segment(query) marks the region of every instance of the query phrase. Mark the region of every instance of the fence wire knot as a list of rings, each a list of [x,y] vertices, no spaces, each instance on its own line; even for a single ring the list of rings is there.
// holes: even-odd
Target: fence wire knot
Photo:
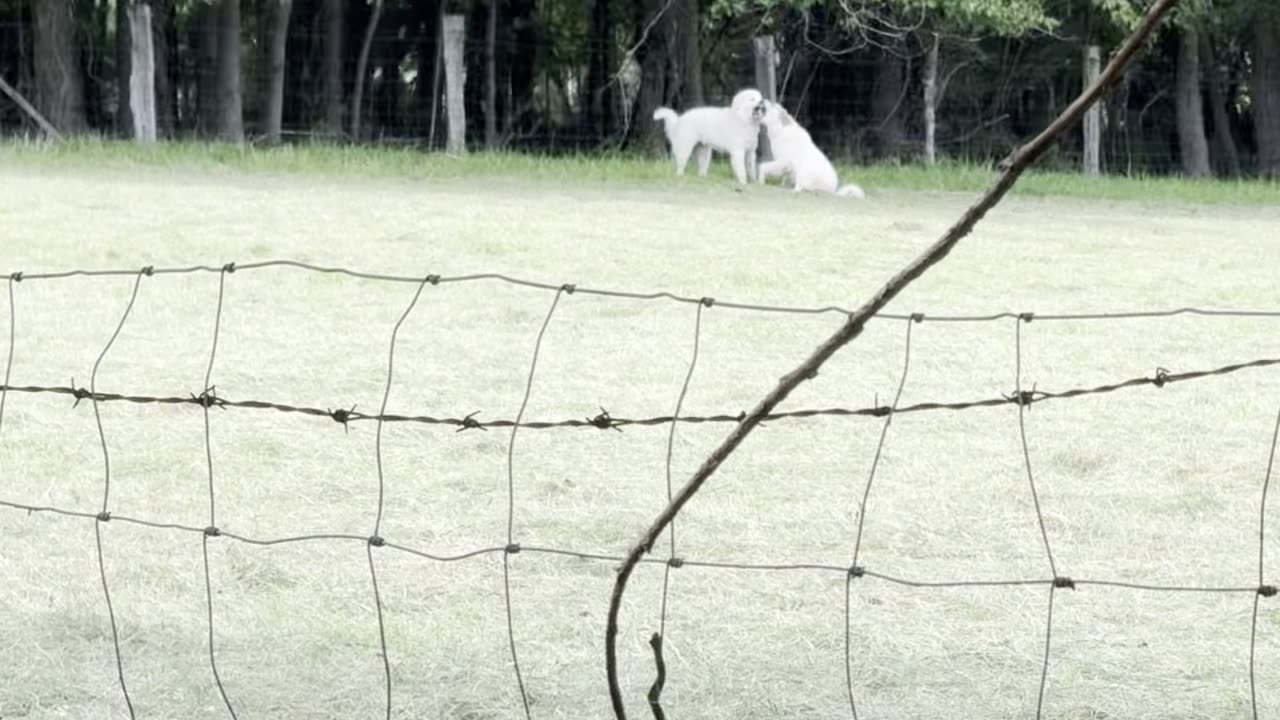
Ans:
[[[1018,315],[1018,319],[1023,322],[1031,323],[1036,315],[1032,312],[1023,312]]]
[[[599,429],[604,430],[613,429],[619,432],[622,431],[607,410],[601,407],[598,415],[592,418],[587,418],[586,421],[591,425]]]
[[[710,308],[716,303],[715,298],[711,297],[704,297],[699,300],[699,304],[706,308]]]
[[[521,552],[521,545],[518,543],[510,543],[504,547],[504,553],[509,555],[518,554]]]
[[[13,282],[21,282],[23,279],[23,271],[18,271],[10,274],[9,279]]]
[[[475,411],[465,416],[460,422],[462,427],[455,431],[459,433],[466,430],[477,429],[484,431],[488,430],[474,417],[482,411]]]
[[[217,537],[221,536],[222,532],[218,527],[214,526],[209,526],[204,528],[202,532],[205,537]]]
[[[143,267],[140,271],[142,275],[149,277],[154,276],[154,266],[148,265]]]
[[[877,405],[871,409],[870,414],[875,417],[883,417],[891,414],[892,410],[890,406]]]
[[[353,415],[357,406],[353,404],[350,409],[344,409],[340,408],[335,410],[328,410],[330,417],[336,422],[340,424],[344,427],[344,432],[349,432],[348,422],[353,419]]]
[[[95,519],[99,522],[109,522],[112,517],[110,512],[106,511],[102,511],[95,516]]]
[[[917,312],[911,314],[910,317],[911,321],[918,324],[923,322],[925,318],[925,313]]]
[[[76,387],[74,376],[71,380],[71,392],[75,399],[73,405],[73,409],[79,405],[82,400],[92,398],[92,395],[88,389],[81,387]]]
[[[1275,596],[1278,591],[1276,586],[1272,585],[1261,585],[1258,589],[1258,595],[1269,598]]]
[[[684,566],[685,562],[683,558],[677,557],[672,557],[667,560],[667,565],[672,568],[678,569]]]
[[[222,266],[221,271],[228,274],[234,273],[236,270],[236,264],[234,261],[226,264]]]
[[[574,284],[567,283],[562,285],[560,289],[565,293],[571,295],[576,291],[576,285]]]
[[[225,410],[225,402],[216,396],[216,386],[211,386],[201,392],[199,396],[191,395],[191,402],[205,408],[216,406]]]
[[[1058,576],[1053,579],[1053,587],[1060,588],[1075,589],[1075,583],[1071,578],[1063,576]]]
[[[441,276],[437,274],[430,274],[425,278],[426,282],[434,286],[439,284],[441,280]]]
[[[383,537],[377,535],[373,535],[368,538],[368,545],[375,547],[382,547],[387,543]]]
[[[865,567],[854,564],[848,569],[848,576],[853,579],[862,578],[865,574]]]
[[[1162,367],[1157,367],[1153,383],[1157,387],[1163,387],[1166,383],[1170,381],[1170,374],[1168,370]]]
[[[1034,384],[1031,390],[1014,391],[1014,393],[1002,396],[1008,401],[1016,403],[1021,406],[1030,407],[1034,401],[1050,397],[1047,393],[1036,391]]]

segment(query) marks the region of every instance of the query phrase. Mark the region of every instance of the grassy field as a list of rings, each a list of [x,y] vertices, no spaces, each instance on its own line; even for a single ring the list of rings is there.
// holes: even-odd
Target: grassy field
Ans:
[[[58,149],[0,145],[0,273],[203,265],[287,259],[406,276],[500,273],[549,284],[717,298],[702,316],[684,416],[744,411],[840,323],[840,314],[773,314],[725,307],[724,302],[855,307],[968,206],[987,173],[973,168],[844,170],[870,197],[856,202],[732,184],[721,162],[714,178],[669,178],[666,164],[629,159],[428,158],[418,154],[308,148],[261,153],[184,147],[144,151],[107,143]],[[1107,180],[1041,175],[990,214],[973,235],[890,306],[893,313],[917,313],[901,404],[994,399],[1015,389],[1015,321],[935,322],[929,316],[1037,312],[1021,329],[1022,385],[1047,392],[1280,356],[1280,318],[1177,317],[1099,321],[1053,320],[1043,315],[1199,307],[1279,310],[1280,214],[1276,185]],[[366,548],[380,505],[375,424],[233,407],[208,413],[217,527],[257,541],[336,533],[357,537],[256,545],[225,537],[208,539],[217,667],[239,718],[382,718],[385,684]],[[1269,368],[1032,406],[1025,416],[1028,453],[1059,575],[1183,587],[1256,587],[1261,490],[1280,399],[1280,373]],[[445,557],[507,544],[509,479],[514,489],[513,538],[522,545],[619,556],[665,503],[669,427],[535,429],[456,432],[454,426],[386,423],[381,434],[382,534],[388,542]],[[916,581],[1043,579],[1051,576],[1024,464],[1016,406],[900,414],[892,421],[867,505],[860,562],[873,572]],[[687,566],[672,571],[666,637],[668,716],[684,718],[846,718],[844,574],[837,570],[736,570]],[[1045,718],[1249,718],[1248,658],[1253,594],[1168,593],[1084,584],[1056,595]],[[867,576],[852,584],[851,675],[860,718],[1033,717],[1044,651],[1046,586],[917,588]],[[227,275],[212,383],[222,398],[377,412],[387,386],[389,339],[418,287],[268,266]],[[882,417],[824,417],[768,422],[721,469],[678,519],[677,555],[715,563],[848,565]],[[0,509],[0,718],[125,718],[90,519]],[[392,717],[482,720],[523,716],[508,644],[500,552],[443,563],[385,547],[374,549],[392,673]],[[496,420],[516,417],[555,291],[481,279],[428,285],[399,330],[387,412]],[[669,416],[693,359],[696,304],[562,294],[541,343],[524,420]],[[124,673],[139,718],[228,718],[209,667],[202,535],[113,521],[101,526],[105,570],[119,627]],[[513,631],[534,718],[607,718],[602,637],[614,563],[528,551],[510,557]],[[211,524],[204,418],[198,406],[98,403],[109,460],[113,514],[199,528]],[[15,314],[0,290],[0,361],[12,354],[12,385],[86,385],[133,292],[134,276],[12,282]],[[142,277],[133,308],[94,377],[98,391],[181,397],[200,392],[210,364],[219,275],[199,273]],[[104,460],[92,404],[61,395],[8,392],[0,428],[0,500],[96,513],[104,497]],[[890,402],[903,375],[907,321],[879,319],[784,408],[863,407]],[[623,612],[620,659],[631,715],[643,718],[654,666],[646,640],[659,626],[663,566],[638,569]],[[1261,600],[1256,665],[1261,716],[1280,712],[1280,597]],[[679,424],[670,471],[678,484],[727,431],[728,424]],[[1280,501],[1268,506],[1265,580],[1280,582]]]

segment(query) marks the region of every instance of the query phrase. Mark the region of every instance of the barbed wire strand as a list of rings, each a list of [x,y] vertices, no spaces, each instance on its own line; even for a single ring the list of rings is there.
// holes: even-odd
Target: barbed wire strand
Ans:
[[[859,564],[859,560],[868,503],[873,482],[880,462],[890,426],[902,395],[910,368],[912,326],[915,321],[908,318],[905,331],[903,368],[893,400],[882,426],[857,513],[857,525],[851,563],[845,576],[844,591],[844,656],[846,688],[852,720],[858,720],[853,684],[851,624],[852,584],[855,577],[860,577],[864,571]]]
[[[1022,324],[1031,322],[1033,315],[1027,314],[1014,319],[1015,339],[1015,394],[1020,442],[1029,487],[1047,559],[1054,582],[1050,585],[1047,610],[1043,660],[1037,698],[1036,720],[1043,718],[1043,706],[1050,660],[1055,592],[1058,587],[1073,587],[1069,579],[1059,577],[1034,477],[1026,432],[1025,414],[1034,396],[1034,390],[1024,394],[1022,380],[1022,357],[1023,353]]]
[[[453,426],[463,430],[514,427],[516,422],[510,419],[476,420],[474,412],[464,417],[440,417],[427,415],[367,414],[352,410],[323,408],[257,400],[234,400],[218,396],[211,398],[212,403],[223,409],[269,410],[337,421],[345,427],[364,421],[378,421]],[[1146,386],[1161,388],[1166,385],[1232,374],[1246,370],[1280,366],[1280,358],[1263,358],[1201,370],[1173,373],[1158,367],[1154,374],[1091,387],[1084,387],[1055,392],[1036,389],[1026,400],[1033,403],[1112,393],[1122,390]],[[629,426],[655,426],[673,423],[700,424],[712,423],[727,424],[740,422],[746,413],[707,415],[659,416],[642,418],[608,417],[608,426],[602,426],[600,418],[584,419],[580,417],[546,421],[521,421],[519,427],[526,429],[589,428],[623,429]],[[121,402],[174,405],[199,404],[203,399],[192,396],[156,396],[98,392],[91,395],[87,389],[70,386],[2,385],[0,391],[61,394],[79,398],[95,398],[101,402]],[[883,417],[890,411],[886,405],[860,408],[820,408],[771,412],[764,417],[763,422],[824,417]],[[930,401],[897,407],[896,414],[935,411],[958,411],[1003,406],[1020,401],[1018,395],[977,400],[944,402]]]
[[[381,535],[381,524],[384,512],[385,496],[385,482],[382,443],[384,421],[378,420],[375,434],[375,453],[378,487],[377,507],[374,526],[366,548],[377,617],[380,647],[380,655],[383,665],[385,685],[385,719],[390,720],[392,711],[392,678],[382,602],[372,548],[384,545]],[[393,328],[389,345],[386,382],[379,416],[386,413],[394,377],[396,342],[400,329],[415,307],[431,278],[424,278],[419,284],[411,300]]]
[[[105,568],[101,527],[103,523],[110,520],[109,506],[111,479],[110,457],[97,399],[90,397],[103,456],[104,471],[103,497],[100,511],[94,522],[96,549],[102,587],[110,621],[118,678],[130,718],[136,717],[125,679],[119,633]],[[96,379],[101,363],[119,335],[136,301],[142,278],[149,273],[147,267],[135,272],[136,277],[128,302],[114,331],[94,363],[90,378],[89,392],[91,396],[96,396]]]
[[[217,521],[213,455],[209,411],[216,397],[212,381],[212,372],[216,361],[224,303],[226,275],[234,271],[234,265],[229,264],[218,274],[218,292],[210,353],[201,393],[197,398],[202,409],[208,483],[209,513],[209,523],[201,538],[201,543],[205,585],[208,638],[208,656],[211,672],[220,696],[232,720],[238,720],[238,716],[230,699],[217,666],[213,598],[213,591],[209,553],[209,539],[219,535]]]
[[[502,556],[504,591],[508,636],[513,668],[518,684],[526,720],[531,719],[531,709],[519,662],[515,637],[510,582],[510,556],[520,551],[520,547],[514,540],[515,481],[514,456],[517,433],[531,395],[538,362],[545,334],[563,294],[572,294],[575,290],[574,285],[564,285],[557,291],[536,337],[524,394],[509,439],[507,457],[508,500],[507,509],[507,545]]]
[[[1249,674],[1252,715],[1254,720],[1259,720],[1256,680],[1256,645],[1258,616],[1260,601],[1264,596],[1275,596],[1277,590],[1273,587],[1269,588],[1265,582],[1265,536],[1267,497],[1273,469],[1278,441],[1280,441],[1280,412],[1278,412],[1265,473],[1260,505],[1258,567],[1258,589],[1254,596],[1251,620],[1249,661]]]
[[[1165,310],[1079,313],[1037,313],[1036,318],[1043,321],[1089,321],[1127,319],[1146,319],[1187,315],[1197,315],[1209,317],[1280,317],[1280,310],[1213,309],[1192,307],[1182,307]],[[357,279],[385,282],[419,283],[423,276],[383,274],[338,267],[325,266],[285,259],[279,259],[236,265],[237,270],[288,268],[323,274],[335,274]],[[838,305],[804,306],[722,301],[716,302],[722,308],[756,312],[804,315],[829,314],[850,315],[855,310]],[[556,292],[565,285],[516,277],[494,272],[482,272],[464,275],[439,277],[439,283],[498,282],[515,286]],[[583,287],[576,287],[576,292],[587,295],[646,301],[662,300],[697,305],[705,296],[682,295],[666,291],[640,292]],[[47,280],[77,277],[105,277],[135,274],[134,269],[110,269],[78,270],[38,273],[11,272],[8,277],[20,280]],[[984,323],[1019,317],[1022,313],[1008,311],[974,315],[921,315],[921,322]],[[183,267],[153,269],[154,274],[185,274],[203,272],[221,272],[222,266],[196,265]],[[878,313],[871,318],[881,320],[907,320],[918,314]]]
[[[665,643],[671,572],[679,562],[676,552],[676,525],[673,521],[668,530],[669,549],[668,560],[664,566],[660,610],[660,624],[656,639],[651,641],[655,654],[655,662],[658,667],[658,676],[648,700],[657,718],[664,714],[659,703],[661,693],[666,681],[665,663],[662,652]],[[695,308],[695,317],[691,357],[673,412],[668,435],[665,460],[665,484],[668,503],[673,496],[674,489],[672,477],[673,454],[678,420],[696,368],[699,355],[703,309],[713,307],[714,299],[705,298]]]

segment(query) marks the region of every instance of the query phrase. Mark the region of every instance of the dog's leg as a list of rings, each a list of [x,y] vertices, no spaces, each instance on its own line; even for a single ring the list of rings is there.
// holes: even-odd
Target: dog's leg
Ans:
[[[758,175],[758,157],[756,148],[747,152],[746,157],[746,167],[749,180],[757,179]]]
[[[763,185],[767,180],[770,176],[781,175],[785,172],[785,165],[779,161],[767,161],[759,166],[758,182]]]
[[[707,145],[700,145],[696,151],[696,156],[698,168],[698,173],[701,177],[707,175],[712,157],[712,148]]]
[[[741,184],[747,184],[747,174],[745,156],[745,151],[730,152],[730,159],[734,174],[737,180]]]
[[[683,141],[672,144],[672,150],[676,165],[676,171],[677,175],[684,175],[688,163],[691,156],[695,149],[695,142]]]

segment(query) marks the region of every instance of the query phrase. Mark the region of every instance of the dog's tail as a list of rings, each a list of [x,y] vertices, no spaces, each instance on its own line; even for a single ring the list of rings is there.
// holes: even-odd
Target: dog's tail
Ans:
[[[669,142],[671,142],[678,119],[677,113],[672,109],[665,107],[658,107],[653,114],[653,121],[663,121],[665,134]]]
[[[835,194],[842,197],[853,197],[861,199],[866,197],[862,188],[855,184],[850,183],[838,188]]]

